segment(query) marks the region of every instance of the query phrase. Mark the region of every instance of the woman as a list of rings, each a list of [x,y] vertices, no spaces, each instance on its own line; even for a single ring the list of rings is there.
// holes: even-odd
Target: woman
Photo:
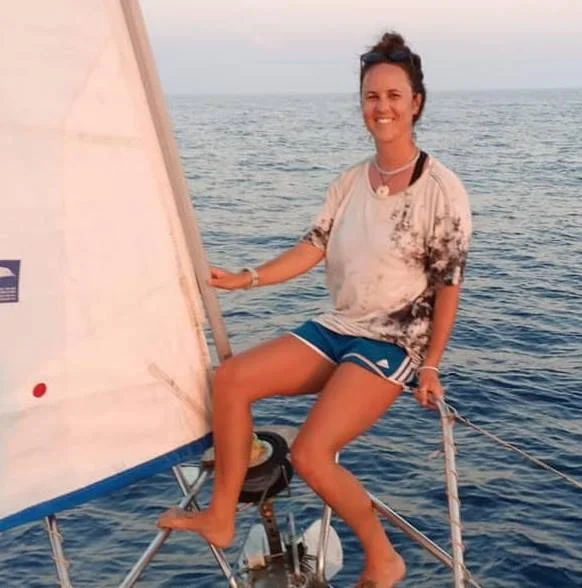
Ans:
[[[159,527],[195,531],[217,546],[228,546],[234,537],[237,500],[247,469],[251,445],[251,403],[268,396],[320,393],[290,452],[294,466],[305,482],[347,522],[361,541],[365,554],[365,568],[357,586],[392,587],[405,576],[405,564],[389,541],[365,491],[356,478],[333,460],[336,453],[368,429],[386,412],[413,378],[418,376],[417,398],[422,406],[430,406],[443,395],[438,366],[453,326],[471,231],[470,213],[466,191],[453,173],[417,148],[413,130],[424,108],[426,95],[420,58],[409,50],[401,36],[390,32],[361,58],[360,87],[363,120],[375,143],[376,154],[344,172],[331,185],[323,208],[311,229],[297,245],[263,266],[234,273],[213,268],[211,282],[214,287],[230,290],[281,283],[306,272],[326,258],[327,282],[336,309],[300,326],[294,332],[233,357],[218,367],[214,382],[214,434],[216,454],[214,495],[208,509],[198,514],[171,508],[159,521]]]

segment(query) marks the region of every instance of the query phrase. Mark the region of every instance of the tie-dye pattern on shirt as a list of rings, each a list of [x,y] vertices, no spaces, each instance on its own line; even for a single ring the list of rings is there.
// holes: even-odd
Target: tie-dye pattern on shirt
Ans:
[[[357,164],[341,175],[331,184],[322,210],[303,239],[326,252],[327,283],[335,308],[314,320],[339,333],[390,341],[405,348],[416,363],[421,363],[428,347],[437,285],[457,285],[463,278],[471,234],[471,217],[467,193],[457,176],[433,158],[430,157],[420,178],[405,191],[381,199],[373,192],[368,179],[369,160]]]

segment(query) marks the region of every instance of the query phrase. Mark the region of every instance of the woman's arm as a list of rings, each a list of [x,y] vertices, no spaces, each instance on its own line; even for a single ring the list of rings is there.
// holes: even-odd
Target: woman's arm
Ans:
[[[257,267],[258,285],[271,285],[284,282],[307,272],[320,262],[325,257],[325,252],[318,247],[302,241],[276,258]],[[209,284],[217,288],[235,290],[249,287],[252,282],[252,274],[248,271],[242,271],[238,273],[232,273],[216,268],[211,268],[211,277]]]
[[[425,366],[439,367],[438,366],[444,352],[454,325],[460,298],[461,284],[446,286],[438,286],[436,290],[436,296],[432,324],[431,336],[428,351],[423,364]]]
[[[448,286],[437,286],[435,304],[433,312],[432,328],[428,351],[423,364],[419,369],[419,385],[415,393],[418,400],[422,406],[435,406],[434,400],[444,397],[444,391],[440,383],[438,367],[453,328],[459,303],[461,285],[457,284]]]

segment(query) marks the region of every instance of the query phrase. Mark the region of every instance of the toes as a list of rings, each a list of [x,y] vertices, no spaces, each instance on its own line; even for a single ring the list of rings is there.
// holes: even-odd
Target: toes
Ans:
[[[177,507],[175,507],[168,510],[161,515],[156,523],[158,527],[162,528],[166,528],[170,526],[173,521],[184,516],[185,512],[184,510]]]

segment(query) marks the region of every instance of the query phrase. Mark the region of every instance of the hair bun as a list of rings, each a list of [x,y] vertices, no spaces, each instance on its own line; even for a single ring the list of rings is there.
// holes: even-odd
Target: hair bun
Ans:
[[[404,38],[400,34],[393,32],[388,32],[383,35],[380,41],[376,46],[378,50],[388,53],[397,50],[406,49],[406,44]]]

